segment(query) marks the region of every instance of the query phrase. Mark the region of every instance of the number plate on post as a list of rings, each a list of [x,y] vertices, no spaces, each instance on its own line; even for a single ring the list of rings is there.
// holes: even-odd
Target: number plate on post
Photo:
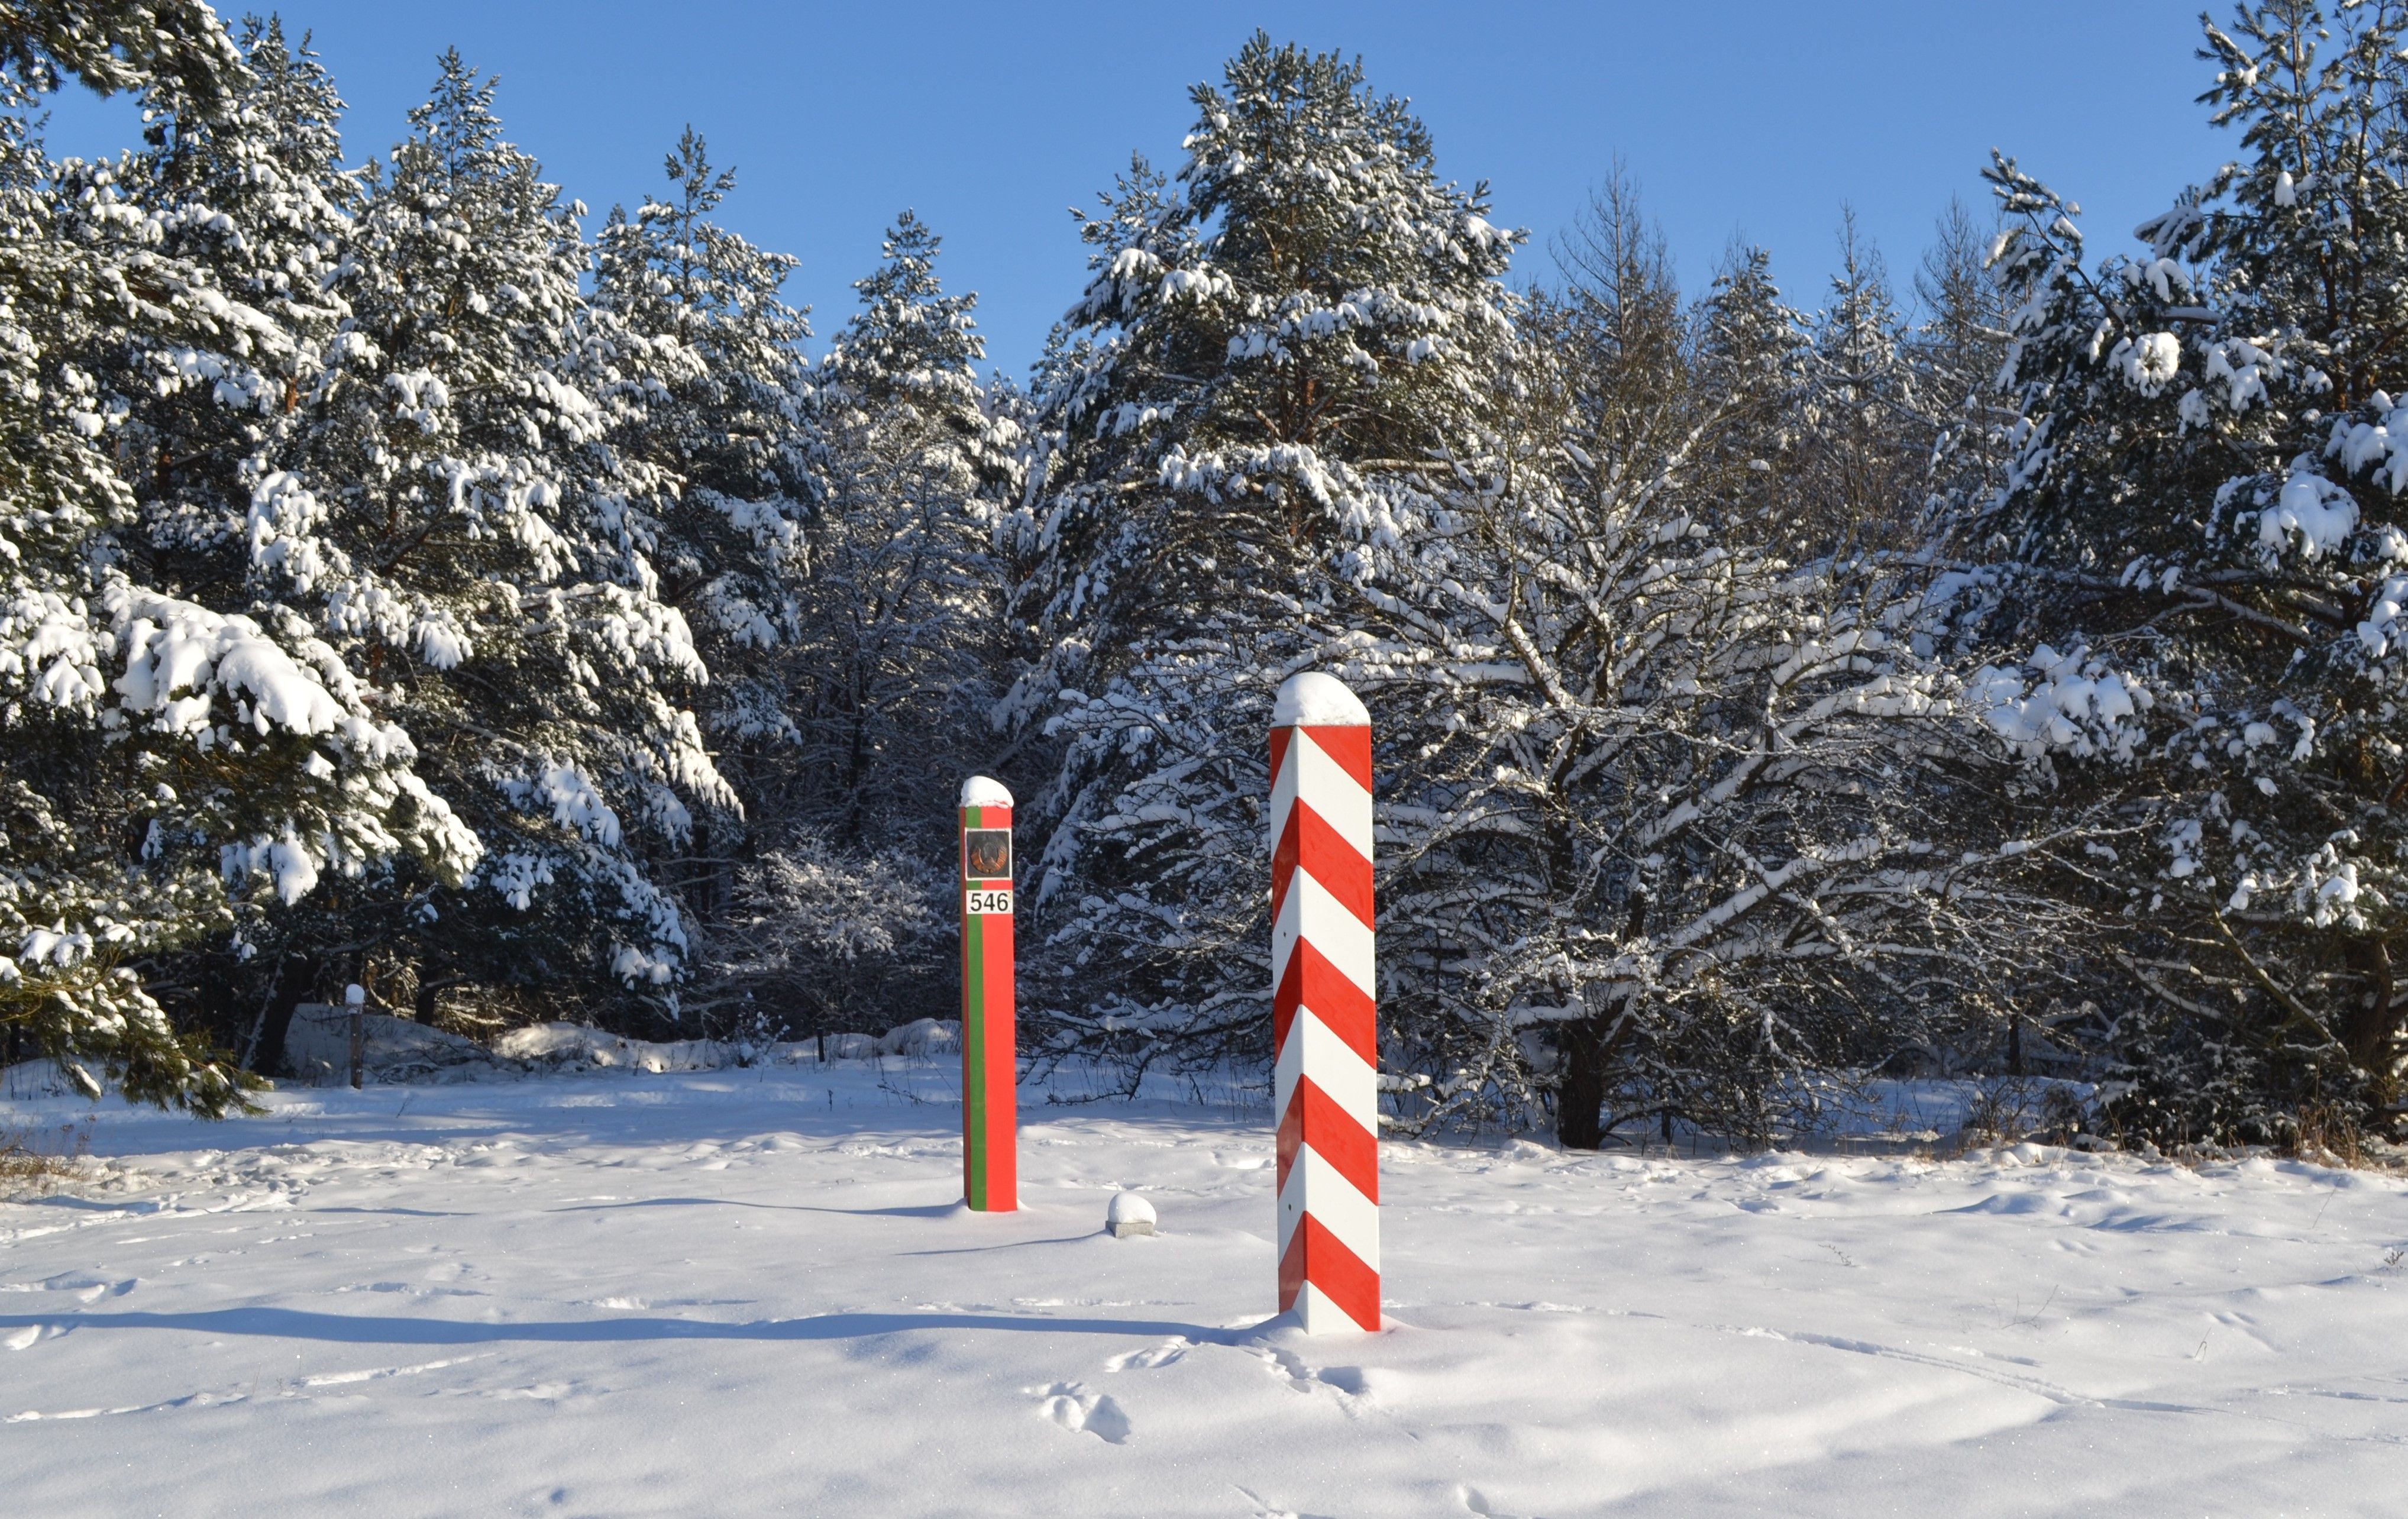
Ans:
[[[970,889],[967,894],[967,911],[971,915],[1010,915],[1013,910],[1011,889]]]

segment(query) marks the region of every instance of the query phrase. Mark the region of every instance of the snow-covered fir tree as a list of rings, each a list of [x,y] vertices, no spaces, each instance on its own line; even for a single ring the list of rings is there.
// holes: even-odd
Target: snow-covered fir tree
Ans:
[[[1794,513],[1799,457],[1803,442],[1810,343],[1803,315],[1786,303],[1772,275],[1770,251],[1761,247],[1735,242],[1695,313],[1694,363],[1701,405],[1722,420],[1703,442],[1700,463],[1709,511],[1720,501],[1763,513],[1763,521],[1787,521]]]
[[[1910,541],[1922,515],[1917,494],[1929,457],[1914,366],[1908,358],[1906,323],[1896,304],[1881,252],[1863,237],[1850,210],[1840,227],[1840,266],[1831,279],[1827,301],[1813,324],[1809,359],[1810,382],[1800,421],[1804,446],[1791,552],[1832,545],[1900,547]]]
[[[1910,436],[1929,435],[1920,525],[1923,537],[1946,537],[1948,523],[1987,501],[2003,468],[2016,415],[2000,382],[2007,344],[2007,312],[1999,277],[1989,256],[2000,227],[1980,222],[1961,202],[1954,200],[1935,223],[1934,235],[1914,279],[1920,318],[1908,347],[1919,423]]]

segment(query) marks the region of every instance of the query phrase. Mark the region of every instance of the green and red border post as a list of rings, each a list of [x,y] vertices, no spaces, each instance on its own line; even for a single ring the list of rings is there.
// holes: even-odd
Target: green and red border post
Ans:
[[[1000,782],[982,775],[965,781],[959,796],[963,972],[962,1027],[966,1200],[973,1211],[1009,1211],[1017,1210],[1015,1044],[1011,795]]]

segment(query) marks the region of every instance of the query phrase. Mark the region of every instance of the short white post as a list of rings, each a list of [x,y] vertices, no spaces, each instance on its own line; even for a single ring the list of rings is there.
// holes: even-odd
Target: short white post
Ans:
[[[1379,1328],[1378,1133],[1372,861],[1371,741],[1367,709],[1346,686],[1330,676],[1310,671],[1288,680],[1278,693],[1270,735],[1274,1020],[1280,1310],[1296,1311],[1306,1333]]]

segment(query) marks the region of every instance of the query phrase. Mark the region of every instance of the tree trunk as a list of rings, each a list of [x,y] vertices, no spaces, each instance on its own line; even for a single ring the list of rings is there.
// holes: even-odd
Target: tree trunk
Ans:
[[[2379,1075],[2386,1050],[2397,1031],[2392,967],[2386,939],[2372,939],[2364,950],[2369,980],[2368,996],[2345,1026],[2344,1039],[2352,1062],[2361,1069]]]
[[[1609,1032],[1616,1021],[1602,1013],[1561,1024],[1558,1043],[1560,1060],[1557,1092],[1557,1138],[1565,1148],[1590,1150],[1600,1149],[1603,1139],[1602,1112],[1609,1066],[1618,1037]],[[1634,892],[1629,899],[1627,933],[1634,940],[1644,929],[1648,906],[1644,892]],[[1555,861],[1559,879],[1570,879],[1573,861],[1568,830],[1558,829],[1555,837]],[[1627,1013],[1630,1005],[1627,1000],[1621,1010]]]
[[[1602,1114],[1608,1053],[1605,1018],[1593,1016],[1562,1024],[1558,1039],[1561,1061],[1557,1092],[1557,1137],[1567,1149],[1597,1150],[1603,1143]]]
[[[296,955],[280,967],[282,972],[262,1024],[261,1036],[250,1064],[253,1070],[265,1075],[284,1075],[283,1057],[284,1043],[296,1005],[314,996],[317,979],[317,967]]]

